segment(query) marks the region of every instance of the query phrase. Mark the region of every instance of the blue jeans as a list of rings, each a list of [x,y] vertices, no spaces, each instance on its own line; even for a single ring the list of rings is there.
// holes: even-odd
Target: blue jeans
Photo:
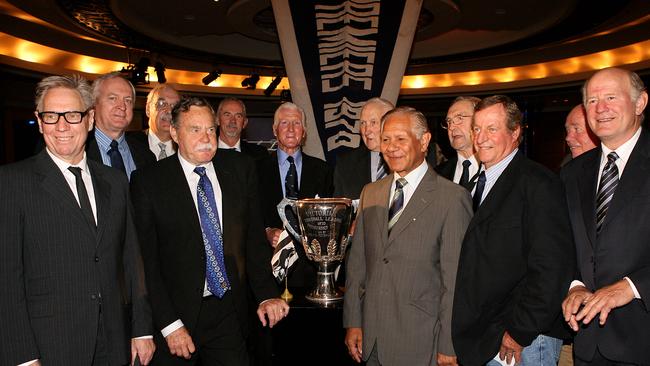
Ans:
[[[524,348],[521,355],[523,360],[519,366],[556,366],[559,359],[562,344],[562,340],[547,336],[539,335],[530,345]],[[500,366],[501,364],[492,358],[485,366]]]

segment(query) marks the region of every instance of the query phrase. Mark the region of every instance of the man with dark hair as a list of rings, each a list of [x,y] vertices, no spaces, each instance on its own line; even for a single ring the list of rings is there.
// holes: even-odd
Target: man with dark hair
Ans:
[[[506,96],[496,95],[482,100],[476,107],[472,123],[473,139],[477,155],[484,167],[472,192],[475,212],[464,239],[460,259],[453,310],[452,332],[459,363],[467,366],[480,365],[497,365],[514,361],[522,365],[556,365],[564,333],[559,310],[563,294],[570,282],[574,269],[574,252],[571,240],[571,234],[562,185],[558,177],[547,169],[525,158],[517,149],[522,138],[521,113],[515,103]]]
[[[38,83],[36,94],[36,118],[46,146],[44,150],[32,158],[0,168],[0,320],[2,327],[0,334],[0,365],[125,365],[133,363],[137,355],[142,364],[148,364],[155,349],[152,339],[151,315],[144,282],[140,252],[133,220],[127,180],[123,174],[87,158],[84,148],[87,136],[93,125],[92,95],[87,81],[80,77],[50,76]]]
[[[431,365],[451,366],[457,363],[451,340],[451,311],[461,242],[471,216],[470,196],[467,190],[438,176],[424,159],[431,138],[425,117],[413,108],[401,107],[388,112],[383,118],[381,133],[381,150],[392,173],[382,179],[363,187],[354,238],[346,265],[347,275],[344,303],[343,324],[347,328],[345,342],[351,357],[358,362],[365,361],[372,366]]]
[[[268,152],[265,147],[246,142],[241,139],[242,131],[248,126],[248,118],[246,112],[245,104],[240,99],[228,97],[220,101],[217,111],[217,122],[219,127],[218,148],[234,150],[251,156],[253,159],[258,160],[268,156]]]
[[[562,170],[575,242],[579,269],[562,305],[564,318],[576,333],[574,340],[575,365],[648,365],[648,340],[650,336],[650,318],[647,301],[650,296],[650,254],[648,218],[650,214],[648,194],[650,190],[650,135],[641,127],[648,96],[642,81],[636,73],[614,67],[596,72],[583,86],[583,100],[590,128],[601,141],[601,145],[573,160]]]
[[[265,241],[257,193],[257,176],[252,158],[230,151],[217,151],[216,118],[213,109],[203,98],[185,98],[174,108],[170,135],[178,145],[178,154],[135,173],[131,181],[138,233],[141,241],[148,287],[153,310],[155,331],[153,335],[159,350],[153,360],[160,365],[213,364],[249,366],[245,341],[248,331],[248,305],[249,285],[255,298],[258,316],[263,325],[273,326],[288,314],[288,305],[280,299],[270,269],[270,250]]]

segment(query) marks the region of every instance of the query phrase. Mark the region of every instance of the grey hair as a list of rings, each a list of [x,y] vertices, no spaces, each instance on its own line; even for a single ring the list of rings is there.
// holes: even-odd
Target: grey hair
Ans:
[[[387,112],[382,118],[381,123],[381,128],[383,132],[384,125],[388,118],[394,115],[406,115],[412,123],[412,130],[419,141],[425,133],[429,132],[428,124],[425,116],[419,111],[414,108],[406,106],[402,106],[393,109]]]
[[[475,108],[481,100],[480,98],[472,96],[459,96],[455,98],[451,104],[452,105],[457,104],[455,103],[466,101],[471,103],[473,108]]]
[[[132,96],[134,100],[136,96],[136,92],[134,87],[132,83],[123,76],[118,70],[114,72],[108,73],[101,76],[94,80],[92,84],[92,94],[95,101],[98,99],[101,86],[104,82],[110,79],[116,78],[120,78],[128,83],[132,90]]]
[[[145,109],[148,110],[155,96],[159,95],[162,90],[168,89],[173,90],[178,93],[178,92],[175,88],[170,85],[165,83],[166,84],[159,84],[155,87],[150,90],[147,96]]]
[[[204,108],[208,108],[213,120],[213,123],[216,127],[216,115],[212,106],[207,100],[201,97],[185,96],[180,101],[172,110],[172,120],[171,125],[177,129],[181,114],[188,112],[192,106],[200,107]]]
[[[84,110],[87,110],[93,106],[93,99],[91,87],[87,80],[79,75],[75,74],[70,76],[50,76],[43,79],[37,84],[35,95],[35,104],[37,112],[43,112],[43,101],[46,94],[49,90],[56,88],[65,88],[74,90],[78,92],[84,105]]]
[[[637,73],[626,69],[617,68],[613,67],[614,68],[607,68],[599,71],[595,73],[589,78],[585,81],[581,88],[583,103],[586,107],[587,87],[592,78],[596,75],[602,71],[611,70],[618,70],[624,72],[628,76],[630,84],[630,97],[635,103],[639,97],[646,89],[644,84],[642,80]]]
[[[224,105],[229,102],[233,102],[237,103],[241,106],[243,113],[244,118],[247,118],[246,107],[242,100],[232,97],[225,97],[219,104],[217,110],[217,116],[220,116],[223,105]]]
[[[360,111],[361,113],[367,106],[375,104],[379,105],[383,107],[385,112],[389,111],[395,108],[395,105],[391,102],[383,98],[377,97],[373,97],[365,102]]]
[[[276,110],[274,114],[273,125],[272,127],[274,131],[276,129],[278,124],[279,124],[279,119],[278,119],[280,111],[287,109],[288,110],[292,110],[300,112],[301,116],[301,122],[303,129],[306,129],[305,121],[306,117],[304,110],[299,106],[291,102],[286,102],[282,104],[276,109]]]

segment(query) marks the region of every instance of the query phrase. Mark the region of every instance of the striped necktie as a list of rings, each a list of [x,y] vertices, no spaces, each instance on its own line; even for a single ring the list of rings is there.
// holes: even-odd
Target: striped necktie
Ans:
[[[408,184],[407,180],[404,178],[399,178],[395,183],[395,189],[392,201],[389,210],[389,214],[388,231],[390,231],[395,224],[399,219],[403,210],[404,206],[404,200],[403,187]]]
[[[604,167],[601,177],[596,202],[596,226],[597,234],[600,233],[609,206],[614,194],[614,192],[619,182],[618,169],[615,163],[615,161],[619,158],[616,152],[610,152],[607,157],[608,161]]]
[[[387,175],[387,170],[385,160],[384,161],[383,156],[380,152],[379,155],[379,160],[377,166],[377,168],[375,174],[375,181],[377,181],[383,178]]]
[[[157,157],[157,160],[161,160],[167,157],[166,148],[166,147],[165,143],[159,141],[158,146],[160,149],[160,151]]]

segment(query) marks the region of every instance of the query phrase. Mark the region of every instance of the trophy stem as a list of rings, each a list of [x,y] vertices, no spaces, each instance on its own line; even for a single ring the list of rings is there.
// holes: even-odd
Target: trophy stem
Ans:
[[[288,276],[285,276],[285,287],[284,291],[281,295],[281,297],[284,301],[288,303],[293,299],[293,295],[289,292],[288,287]]]
[[[331,263],[323,262],[318,262],[319,266],[316,279],[317,281],[316,287],[305,297],[311,301],[321,303],[328,303],[337,302],[343,299],[343,295],[335,286],[335,270],[331,270],[337,267]]]

